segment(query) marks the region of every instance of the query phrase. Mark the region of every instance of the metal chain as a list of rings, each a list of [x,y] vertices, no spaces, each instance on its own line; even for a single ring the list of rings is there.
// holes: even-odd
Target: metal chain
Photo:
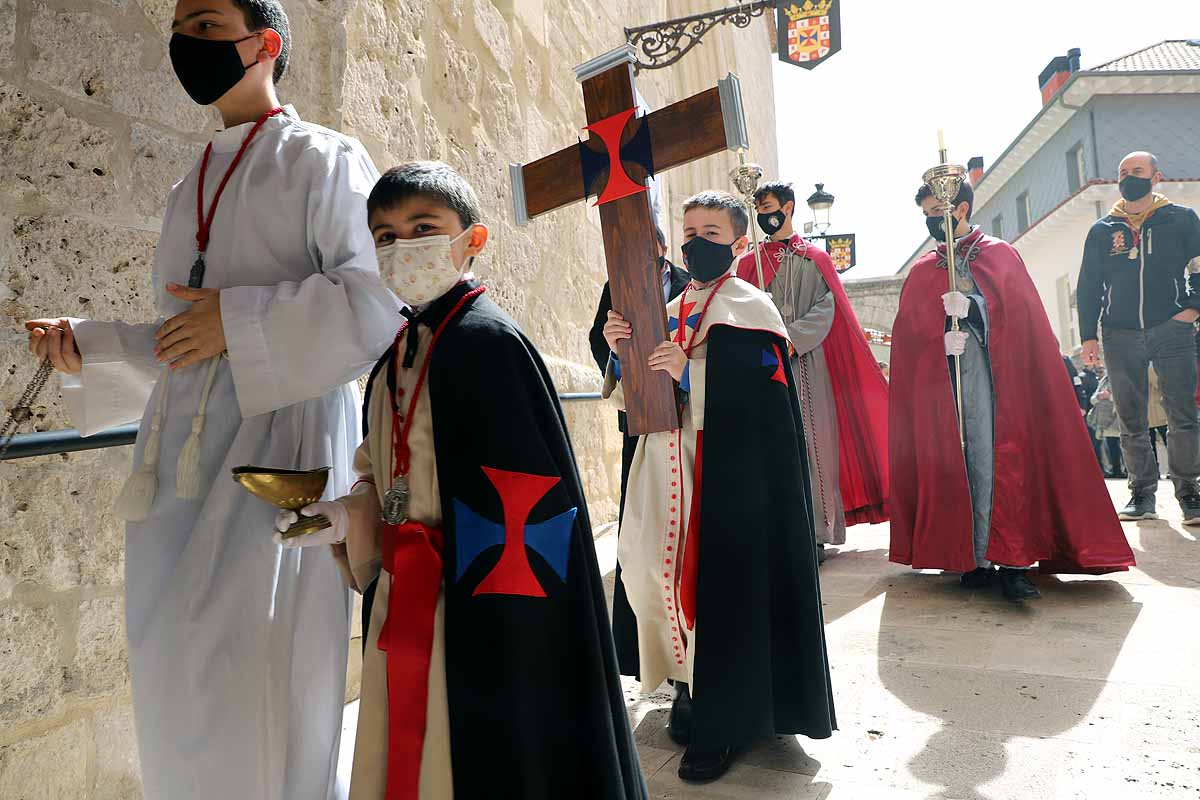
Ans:
[[[41,364],[15,406],[10,411],[8,417],[0,431],[0,459],[4,458],[18,429],[25,422],[33,417],[33,405],[48,381],[53,371],[52,363],[47,358]]]

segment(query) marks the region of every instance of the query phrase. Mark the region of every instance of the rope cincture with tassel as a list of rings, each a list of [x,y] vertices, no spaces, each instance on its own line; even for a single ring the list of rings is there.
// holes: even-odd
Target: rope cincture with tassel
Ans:
[[[157,470],[161,447],[162,430],[170,386],[170,368],[166,368],[161,379],[163,387],[156,404],[140,467],[131,474],[117,500],[114,509],[118,517],[129,522],[142,522],[149,517],[158,491]],[[199,498],[201,491],[200,452],[207,408],[222,356],[218,355],[210,359],[198,410],[192,421],[192,429],[181,450],[176,469],[176,495],[179,499],[192,500]]]
[[[205,422],[206,408],[214,383],[221,356],[210,358],[209,367],[198,410],[192,421],[192,429],[181,452],[177,466],[177,498],[188,500],[199,498],[200,493],[200,444]]]
[[[170,386],[169,368],[164,370],[162,378],[162,389],[151,420],[151,426],[143,454],[142,465],[130,475],[115,503],[114,510],[118,517],[129,522],[140,522],[148,519],[157,491],[157,467],[159,456],[163,418]]]

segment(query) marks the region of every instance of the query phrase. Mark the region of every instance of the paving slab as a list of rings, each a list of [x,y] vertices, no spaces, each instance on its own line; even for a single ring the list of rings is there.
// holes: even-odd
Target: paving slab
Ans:
[[[636,738],[653,798],[794,798],[798,800],[1098,800],[1200,800],[1200,531],[1184,528],[1168,483],[1159,489],[1159,521],[1123,524],[1139,566],[1108,576],[1031,576],[1045,596],[1022,607],[1004,601],[998,588],[971,593],[960,589],[955,575],[913,570],[887,561],[888,526],[853,527],[846,546],[831,549],[821,572],[826,631],[840,729],[827,741],[781,736],[749,746],[723,780],[704,786],[684,785],[676,775],[682,749],[665,734],[671,696],[666,685],[646,694],[633,678],[624,681]],[[615,531],[607,531],[597,543],[610,591],[615,560]],[[1127,498],[1123,484],[1109,481],[1111,501],[1122,506]]]

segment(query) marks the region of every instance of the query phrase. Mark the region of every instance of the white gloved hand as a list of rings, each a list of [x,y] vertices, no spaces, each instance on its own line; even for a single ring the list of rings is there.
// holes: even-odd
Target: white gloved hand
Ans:
[[[944,340],[945,342],[945,352],[947,356],[962,356],[965,352],[968,334],[966,331],[950,331],[945,334]]]
[[[318,502],[302,508],[298,516],[295,511],[284,510],[277,514],[274,541],[286,548],[306,547],[337,544],[344,541],[348,535],[349,523],[349,513],[345,506],[339,502]],[[286,539],[282,538],[283,533],[299,520],[300,516],[309,517],[324,515],[330,522],[332,526],[311,533]]]
[[[942,295],[945,312],[947,316],[963,319],[968,316],[970,309],[970,300],[963,292],[954,291]]]

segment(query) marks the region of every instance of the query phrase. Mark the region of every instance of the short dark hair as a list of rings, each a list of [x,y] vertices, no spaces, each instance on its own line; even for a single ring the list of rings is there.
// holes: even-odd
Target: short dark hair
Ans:
[[[391,168],[383,174],[374,187],[368,199],[368,215],[392,208],[411,196],[421,196],[434,200],[457,214],[464,229],[480,222],[482,217],[479,199],[471,185],[455,170],[444,162],[430,161],[415,161]]]
[[[768,195],[773,195],[777,200],[781,206],[789,202],[795,203],[795,194],[792,184],[778,181],[766,183],[760,186],[754,193],[753,198],[755,205],[762,203]]]
[[[725,210],[729,215],[735,236],[739,238],[747,234],[749,218],[744,204],[732,195],[721,191],[710,190],[695,194],[684,203],[683,208],[684,213],[696,208],[703,208],[717,210]]]
[[[290,25],[280,0],[232,0],[234,6],[242,11],[248,30],[255,32],[272,29],[278,33],[282,42],[281,49],[274,66],[273,81],[277,84],[285,74],[290,60],[291,44]]]
[[[953,204],[956,207],[962,203],[967,201],[968,205],[966,220],[970,220],[973,212],[974,196],[973,189],[969,182],[963,181],[962,185],[955,198]],[[918,206],[922,205],[924,199],[932,197],[932,191],[927,184],[922,184],[915,197],[915,202]]]
[[[656,221],[655,226],[655,233],[658,244],[663,248],[667,248],[667,242],[665,234],[660,225],[659,226]]]

